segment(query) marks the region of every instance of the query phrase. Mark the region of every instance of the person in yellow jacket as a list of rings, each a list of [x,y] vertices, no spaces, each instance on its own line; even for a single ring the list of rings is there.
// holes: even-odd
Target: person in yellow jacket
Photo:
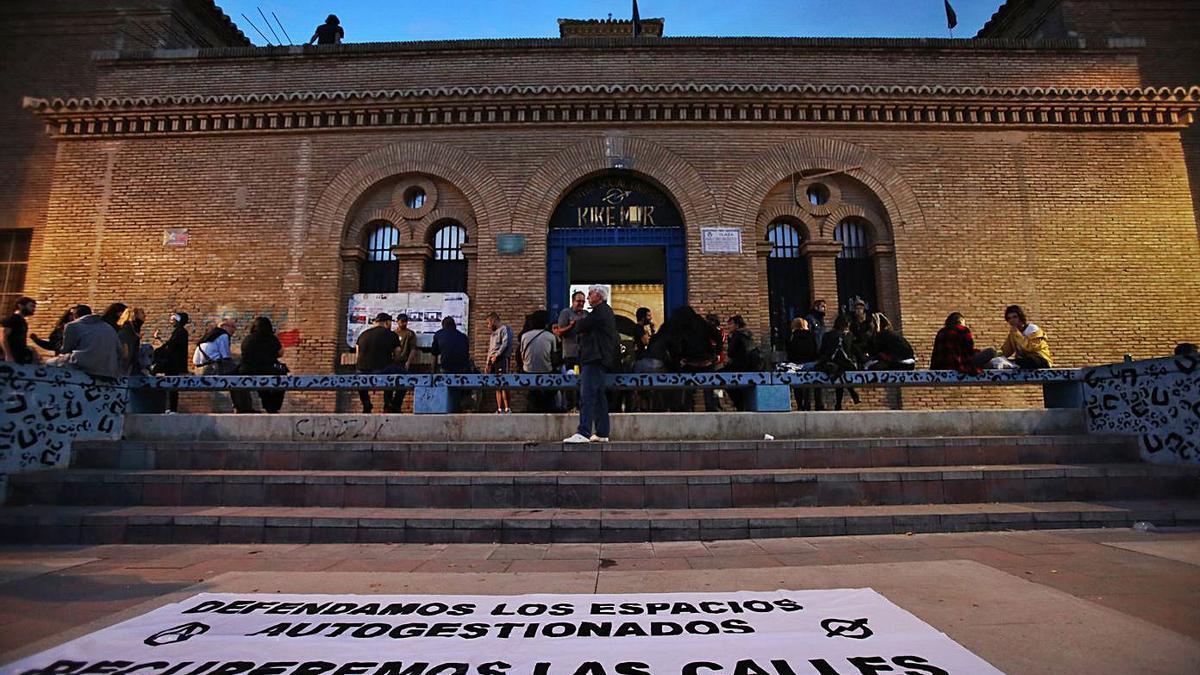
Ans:
[[[975,362],[979,367],[1008,368],[1015,367],[1033,369],[1054,367],[1048,340],[1044,332],[1037,325],[1029,323],[1021,306],[1013,305],[1005,309],[1005,319],[1011,328],[1009,335],[999,350],[987,349],[980,352],[976,357]],[[1005,359],[996,359],[999,355]]]

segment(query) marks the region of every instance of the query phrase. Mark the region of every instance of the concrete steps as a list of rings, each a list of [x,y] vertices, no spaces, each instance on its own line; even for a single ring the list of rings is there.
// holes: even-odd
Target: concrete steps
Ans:
[[[1200,523],[1200,502],[1195,501],[1200,469],[1141,464],[1133,437],[1072,434],[1020,435],[782,440],[648,441],[573,446],[550,442],[318,441],[314,440],[138,438],[106,443],[78,443],[73,449],[71,469],[9,476],[8,506],[0,510],[0,541],[45,543],[494,542],[637,541],[1130,525],[1140,519],[1163,525]]]
[[[81,470],[37,472],[12,477],[9,504],[192,506],[366,507],[389,508],[538,508],[671,509],[881,505],[1194,497],[1200,469],[1124,463],[1120,464],[1031,464],[866,468],[663,471],[509,472],[281,471],[239,470]]]
[[[1030,435],[1024,436],[930,437],[701,442],[649,442],[570,445],[561,443],[363,442],[132,440],[105,443],[83,442],[74,445],[72,466],[82,468],[161,469],[247,469],[319,471],[654,471],[856,468],[965,465],[1049,464],[1139,462],[1136,444],[1129,437],[1096,435]]]
[[[317,508],[223,507],[101,507],[25,506],[0,509],[0,539],[9,542],[56,544],[276,543],[391,543],[395,542],[456,543],[508,542],[512,543],[669,541],[965,531],[1099,527],[1128,527],[1138,521],[1149,521],[1159,526],[1200,525],[1200,504],[1194,500],[1148,500],[1127,502],[1064,502],[740,509],[617,510]]]

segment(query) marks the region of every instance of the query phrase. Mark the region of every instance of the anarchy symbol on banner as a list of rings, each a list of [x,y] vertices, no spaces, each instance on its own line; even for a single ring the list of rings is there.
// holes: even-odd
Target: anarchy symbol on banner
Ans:
[[[862,640],[867,638],[873,635],[873,631],[867,626],[868,619],[863,618],[855,620],[829,619],[823,620],[820,625],[823,629],[827,631],[827,638],[839,637]]]
[[[209,631],[210,627],[205,624],[197,622],[192,622],[161,631],[145,639],[144,644],[151,646],[160,646],[187,641],[193,637],[203,634]]]

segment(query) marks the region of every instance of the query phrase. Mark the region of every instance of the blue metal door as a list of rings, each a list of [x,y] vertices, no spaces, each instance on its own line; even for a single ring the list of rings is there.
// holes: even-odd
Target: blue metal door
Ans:
[[[684,232],[682,228],[567,228],[551,229],[548,238],[547,265],[547,304],[551,317],[555,317],[567,305],[569,284],[568,253],[570,248],[628,246],[658,246],[664,248],[666,264],[664,308],[668,318],[673,311],[687,303],[686,253]]]

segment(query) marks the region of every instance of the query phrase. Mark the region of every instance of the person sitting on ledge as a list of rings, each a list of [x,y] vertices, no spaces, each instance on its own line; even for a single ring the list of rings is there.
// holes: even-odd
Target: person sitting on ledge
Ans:
[[[786,347],[787,356],[790,363],[797,364],[804,370],[811,370],[815,368],[819,353],[819,347],[815,332],[811,330],[809,322],[803,318],[797,317],[792,320],[790,335]],[[805,387],[793,387],[793,393],[798,410],[807,411],[811,409],[811,394],[809,389]],[[817,404],[816,411],[824,411],[823,397],[818,396],[816,400]]]
[[[827,374],[835,381],[841,378],[845,372],[855,370],[864,359],[861,349],[856,343],[850,329],[850,319],[845,315],[838,315],[834,322],[832,330],[826,333],[822,340],[816,369]],[[860,403],[860,397],[854,388],[836,387],[835,392],[835,411],[842,411],[844,395],[848,389],[852,401],[856,404]]]
[[[120,348],[117,333],[101,316],[92,314],[89,306],[79,304],[76,308],[76,314],[79,318],[67,325],[64,333],[63,354],[48,361],[46,365],[75,368],[91,375],[113,378],[120,376],[119,359]]]
[[[947,317],[944,327],[936,334],[930,365],[931,370],[951,370],[970,375],[978,375],[981,370],[974,362],[979,350],[975,349],[972,331],[966,324],[965,319],[961,313],[953,312]]]
[[[344,37],[344,30],[340,25],[340,21],[336,15],[330,14],[327,18],[324,24],[318,26],[308,44],[331,45],[341,44]]]
[[[1017,305],[1011,305],[1005,309],[1005,319],[1011,329],[1008,337],[999,350],[990,348],[982,351],[976,356],[975,364],[981,366],[985,364],[992,368],[1001,368],[1043,369],[1054,367],[1048,340],[1041,328],[1029,322],[1023,309]]]
[[[914,370],[916,365],[914,350],[910,343],[901,335],[893,330],[890,322],[884,314],[877,312],[871,315],[870,322],[871,345],[869,349],[872,357],[865,365],[866,370]]]

